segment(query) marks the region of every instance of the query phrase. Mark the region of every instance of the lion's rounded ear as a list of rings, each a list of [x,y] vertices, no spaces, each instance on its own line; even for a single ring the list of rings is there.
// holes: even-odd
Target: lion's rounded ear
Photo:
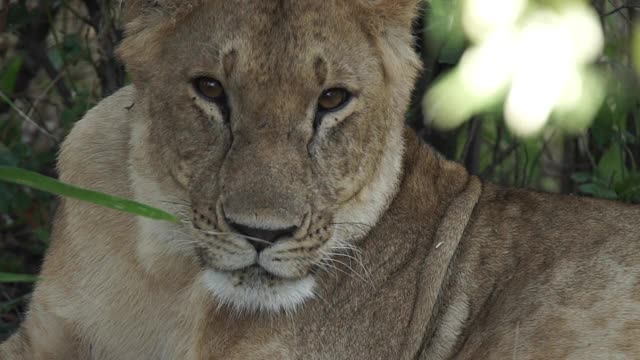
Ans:
[[[410,27],[417,16],[419,11],[419,4],[426,0],[359,0],[387,25],[407,27]]]
[[[142,16],[152,14],[156,16],[161,15],[174,18],[186,15],[203,2],[203,0],[122,0],[124,19],[126,24],[130,23]]]
[[[363,25],[371,32],[378,43],[378,48],[381,53],[385,75],[389,81],[398,84],[397,90],[403,99],[408,99],[414,82],[418,73],[422,67],[422,63],[413,48],[414,40],[412,29],[413,22],[419,13],[420,5],[426,0],[359,0],[358,12]]]
[[[123,12],[123,18],[125,23],[129,23],[140,16],[154,8],[159,9],[161,8],[161,3],[164,1],[150,0],[122,0]]]
[[[203,4],[205,0],[122,0],[123,11],[125,26],[125,37],[117,50],[117,54],[127,67],[135,82],[145,79],[149,71],[149,64],[153,63],[161,51],[168,33],[199,6]]]

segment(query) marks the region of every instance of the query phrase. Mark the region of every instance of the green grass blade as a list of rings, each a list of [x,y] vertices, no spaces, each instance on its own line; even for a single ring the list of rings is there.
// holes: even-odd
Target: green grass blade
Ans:
[[[36,276],[23,274],[1,273],[0,274],[0,283],[33,283],[37,281],[38,277]]]
[[[164,211],[130,200],[73,186],[33,172],[18,168],[12,167],[0,166],[0,179],[9,182],[30,187],[47,192],[88,202],[121,211],[153,219],[169,221],[175,223],[179,222],[175,216]]]

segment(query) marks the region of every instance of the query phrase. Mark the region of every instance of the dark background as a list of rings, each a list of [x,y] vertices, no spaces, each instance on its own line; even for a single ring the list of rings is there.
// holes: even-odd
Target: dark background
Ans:
[[[425,125],[421,103],[425,93],[437,78],[455,66],[467,45],[462,34],[444,30],[442,25],[458,21],[455,10],[456,0],[435,0],[425,3],[423,15],[415,25],[416,49],[423,57],[426,69],[418,82],[411,107],[407,114],[407,121],[424,139],[449,158],[461,162],[473,173],[495,182],[555,192],[572,193],[630,202],[640,202],[640,123],[638,101],[637,75],[632,66],[633,24],[639,2],[630,0],[595,0],[590,3],[598,13],[606,35],[605,52],[596,65],[607,76],[606,99],[590,128],[579,135],[569,135],[550,129],[541,136],[529,139],[519,139],[510,134],[499,114],[480,114],[455,130],[442,132]],[[76,121],[103,97],[112,93],[128,82],[123,66],[114,57],[114,51],[122,36],[118,0],[75,0],[44,1],[36,0],[0,0],[0,165],[17,166],[56,177],[55,161],[60,142]],[[56,202],[55,196],[0,182],[0,273],[37,274],[42,256],[48,245],[51,221]],[[4,283],[0,278],[0,339],[19,323],[32,283]]]

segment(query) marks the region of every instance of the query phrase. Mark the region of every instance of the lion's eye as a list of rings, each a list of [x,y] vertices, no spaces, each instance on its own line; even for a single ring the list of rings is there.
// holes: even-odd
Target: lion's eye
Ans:
[[[225,97],[225,92],[223,87],[221,83],[213,78],[204,77],[200,77],[194,80],[194,87],[198,93],[204,97],[208,100],[217,102],[224,101]]]
[[[350,100],[351,94],[347,90],[339,88],[333,88],[323,92],[318,101],[318,109],[323,112],[335,111],[339,109],[344,105]]]

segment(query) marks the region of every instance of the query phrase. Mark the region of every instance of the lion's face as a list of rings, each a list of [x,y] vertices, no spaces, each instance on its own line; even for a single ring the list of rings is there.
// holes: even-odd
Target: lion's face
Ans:
[[[181,5],[151,4],[122,48],[122,53],[133,74],[149,116],[149,146],[152,158],[189,193],[184,219],[192,238],[191,244],[205,271],[205,282],[219,299],[241,310],[288,310],[312,296],[317,270],[333,266],[334,257],[350,249],[353,239],[364,234],[373,224],[395,190],[400,159],[402,119],[416,67],[411,47],[409,23],[393,27],[378,12],[383,4],[364,4],[343,0],[326,1],[306,0],[273,1],[211,0],[190,9],[189,13],[171,20],[171,11],[180,12]],[[406,4],[406,12],[413,12],[413,1],[395,1]]]

